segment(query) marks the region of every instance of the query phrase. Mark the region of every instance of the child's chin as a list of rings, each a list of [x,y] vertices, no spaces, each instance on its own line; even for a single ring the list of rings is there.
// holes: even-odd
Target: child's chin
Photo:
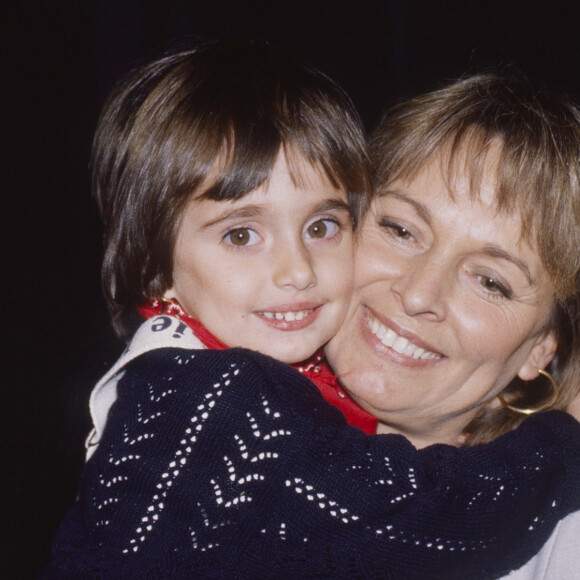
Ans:
[[[313,350],[309,349],[307,350],[303,350],[290,352],[266,353],[270,356],[284,363],[291,365],[295,365],[307,360],[311,358],[315,353],[318,349]]]
[[[318,353],[328,340],[324,341],[319,337],[314,338],[313,334],[301,333],[301,336],[296,335],[292,337],[291,333],[286,333],[280,341],[272,340],[253,348],[268,356],[286,364],[295,365],[309,360],[314,355]]]

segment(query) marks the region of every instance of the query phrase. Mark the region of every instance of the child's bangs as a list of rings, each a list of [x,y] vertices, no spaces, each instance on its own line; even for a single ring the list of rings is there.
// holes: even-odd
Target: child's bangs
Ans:
[[[306,166],[314,167],[325,180],[333,187],[347,192],[352,214],[353,225],[357,227],[369,205],[372,193],[370,162],[363,144],[359,143],[356,138],[351,140],[347,130],[340,140],[327,131],[313,131],[311,126],[302,130],[294,130],[292,137],[282,141],[282,145],[291,177],[295,185],[304,187],[308,185],[304,177],[304,170]]]
[[[306,166],[313,167],[334,187],[354,191],[366,186],[363,180],[357,178],[361,171],[352,161],[347,169],[337,161],[329,162],[329,152],[309,142],[283,139],[272,127],[256,127],[249,131],[245,131],[224,139],[221,150],[207,178],[208,186],[203,192],[202,197],[216,201],[234,200],[239,199],[265,184],[269,180],[271,173],[280,153],[284,154],[293,184],[298,187],[303,188],[309,186],[304,173]]]
[[[271,127],[263,126],[255,126],[242,131],[230,130],[228,135],[223,141],[221,150],[208,177],[210,184],[205,190],[202,197],[216,201],[237,200],[266,183],[269,178],[280,149],[280,137]]]

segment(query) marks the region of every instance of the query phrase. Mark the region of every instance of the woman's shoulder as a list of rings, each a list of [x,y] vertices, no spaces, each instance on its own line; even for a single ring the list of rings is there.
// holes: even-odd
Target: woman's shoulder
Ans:
[[[580,535],[580,510],[567,516],[559,522],[551,536],[539,552],[521,568],[507,575],[505,580],[555,580],[575,577],[580,567],[580,553],[577,548]]]

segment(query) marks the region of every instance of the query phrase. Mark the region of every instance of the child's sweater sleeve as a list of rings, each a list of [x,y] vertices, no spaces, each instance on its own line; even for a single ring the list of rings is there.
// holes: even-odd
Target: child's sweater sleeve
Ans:
[[[564,413],[553,412],[526,421],[522,427],[489,445],[460,449],[439,445],[418,451],[402,436],[368,436],[346,425],[340,413],[327,404],[311,384],[290,368],[258,354],[238,349],[220,352],[165,349],[146,354],[131,364],[123,377],[99,447],[84,469],[77,502],[62,526],[54,544],[53,564],[44,576],[60,578],[414,578],[493,578],[521,565],[537,551],[561,516],[580,507],[578,488],[580,477],[579,424]]]

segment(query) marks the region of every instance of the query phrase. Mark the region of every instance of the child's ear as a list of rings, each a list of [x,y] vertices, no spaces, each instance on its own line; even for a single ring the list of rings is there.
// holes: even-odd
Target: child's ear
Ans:
[[[551,362],[555,355],[558,345],[555,330],[548,330],[539,336],[526,361],[519,370],[518,377],[524,381],[531,381],[538,377],[538,369],[544,369]]]

